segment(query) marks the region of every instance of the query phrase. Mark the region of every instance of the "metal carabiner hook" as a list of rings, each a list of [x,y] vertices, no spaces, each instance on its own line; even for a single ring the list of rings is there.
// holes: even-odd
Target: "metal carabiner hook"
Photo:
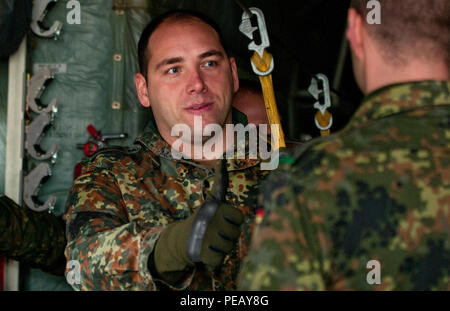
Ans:
[[[317,100],[314,104],[315,109],[319,110],[316,114],[314,119],[316,127],[321,131],[321,135],[325,136],[329,135],[329,130],[333,123],[333,119],[331,113],[326,109],[331,107],[330,91],[328,78],[323,74],[317,74],[311,79],[311,84],[308,89],[308,92]],[[318,82],[320,79],[322,82],[322,88],[319,87]],[[323,94],[323,103],[321,103],[320,95]]]
[[[45,89],[47,84],[48,84],[52,81],[54,77],[51,70],[47,65],[38,70],[27,82],[27,89],[26,102],[29,108],[33,111],[37,113],[49,112],[55,112],[57,104],[57,100],[54,98],[48,106],[43,106],[38,103],[40,99],[41,94]]]
[[[25,142],[25,147],[31,157],[37,160],[46,160],[50,158],[52,162],[56,162],[57,152],[57,147],[54,143],[51,147],[50,150],[46,152],[41,149],[39,144],[44,134],[44,133],[53,121],[55,111],[50,112],[44,112],[40,114],[28,125],[25,128],[26,137]]]
[[[31,209],[37,212],[41,212],[50,209],[51,211],[54,207],[57,199],[56,196],[50,196],[44,204],[38,200],[38,194],[41,184],[45,179],[45,177],[51,176],[51,171],[49,163],[41,163],[31,171],[24,179],[24,201],[27,206]]]
[[[32,17],[31,28],[34,33],[38,36],[48,38],[55,37],[55,40],[59,36],[62,28],[62,23],[59,21],[55,21],[52,26],[48,29],[44,29],[43,21],[48,11],[49,6],[57,2],[59,0],[33,0]]]
[[[253,40],[253,34],[255,30],[259,29],[261,42],[258,46],[254,41],[249,42],[248,49],[257,52],[261,59],[263,56],[264,50],[270,46],[270,44],[265,21],[263,12],[259,9],[255,7],[252,7],[248,10],[253,13],[257,18],[258,23],[258,27],[252,26],[250,18],[251,18],[246,11],[242,16],[242,21],[239,27],[239,30],[250,39]],[[251,63],[253,70],[257,75],[262,76],[270,74],[274,68],[274,62],[272,57],[271,62],[269,66],[268,70],[263,72],[257,69],[255,65]]]
[[[330,91],[328,78],[323,74],[319,74],[314,75],[316,76],[311,79],[311,84],[308,89],[308,92],[317,100],[314,104],[314,108],[320,110],[323,116],[325,109],[332,107],[331,106]],[[323,87],[321,90],[318,85],[318,80],[321,80],[323,83]],[[324,100],[323,105],[320,101],[320,94],[323,94]]]

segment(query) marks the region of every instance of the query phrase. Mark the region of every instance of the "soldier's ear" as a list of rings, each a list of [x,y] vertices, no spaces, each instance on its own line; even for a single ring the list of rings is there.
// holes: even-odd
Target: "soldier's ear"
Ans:
[[[142,106],[146,107],[150,107],[150,100],[148,95],[148,91],[147,84],[145,77],[140,73],[135,74],[135,83],[138,96],[140,102]]]
[[[363,28],[363,17],[353,8],[348,9],[347,27],[346,32],[346,37],[354,54],[359,60],[363,60],[364,56]]]
[[[237,66],[234,58],[232,57],[230,57],[230,62],[232,74],[233,80],[233,89],[235,93],[238,91],[239,87],[239,79],[238,75]]]

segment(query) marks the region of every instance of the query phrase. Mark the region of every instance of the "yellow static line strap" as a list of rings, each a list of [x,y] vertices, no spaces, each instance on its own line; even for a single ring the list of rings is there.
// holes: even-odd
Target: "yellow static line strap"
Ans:
[[[267,116],[270,124],[275,124],[279,125],[279,147],[286,147],[284,135],[281,125],[278,111],[275,98],[272,79],[272,74],[267,74],[269,75],[259,76],[260,81],[263,93]],[[254,52],[251,61],[253,64],[259,71],[264,72],[268,70],[272,60],[272,56],[268,51],[264,50],[262,59],[257,52]]]
[[[332,117],[331,113],[327,110],[324,111],[324,114],[322,114],[320,110],[316,113],[315,117],[317,121],[321,127],[328,127],[329,124]],[[321,136],[326,136],[330,135],[330,130],[329,128],[326,130],[320,130]]]

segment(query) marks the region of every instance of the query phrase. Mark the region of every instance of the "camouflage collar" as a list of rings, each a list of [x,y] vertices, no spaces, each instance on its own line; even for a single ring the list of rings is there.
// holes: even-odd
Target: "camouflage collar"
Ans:
[[[152,131],[145,131],[141,136],[136,139],[136,142],[146,147],[149,151],[158,156],[169,159],[173,159],[170,146],[160,135],[159,133]]]
[[[368,95],[364,98],[360,107],[350,121],[347,127],[356,127],[370,120],[374,120],[423,107],[450,104],[450,81],[420,81],[418,82],[411,82],[386,86],[375,91]]]
[[[200,163],[190,160],[185,159],[179,160],[176,159],[172,156],[171,147],[161,136],[157,130],[154,130],[154,126],[153,124],[146,127],[146,129],[142,135],[136,139],[135,143],[142,145],[156,156],[172,161],[179,161],[194,166],[205,168]],[[246,139],[245,154],[247,158],[241,159],[237,159],[236,153],[235,149],[235,158],[227,160],[228,166],[228,170],[231,171],[243,169],[250,167],[255,166],[262,161],[259,159],[250,159],[247,157],[249,152],[248,139]],[[237,111],[233,111],[233,120],[237,120],[237,123],[247,124],[247,119],[243,114],[236,110]]]

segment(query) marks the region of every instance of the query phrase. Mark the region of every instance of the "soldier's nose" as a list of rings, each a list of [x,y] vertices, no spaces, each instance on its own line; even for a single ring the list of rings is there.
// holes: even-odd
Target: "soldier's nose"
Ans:
[[[192,93],[200,93],[206,91],[206,85],[204,79],[201,74],[197,69],[190,74],[188,79],[189,79],[187,86],[187,92],[191,94]]]

